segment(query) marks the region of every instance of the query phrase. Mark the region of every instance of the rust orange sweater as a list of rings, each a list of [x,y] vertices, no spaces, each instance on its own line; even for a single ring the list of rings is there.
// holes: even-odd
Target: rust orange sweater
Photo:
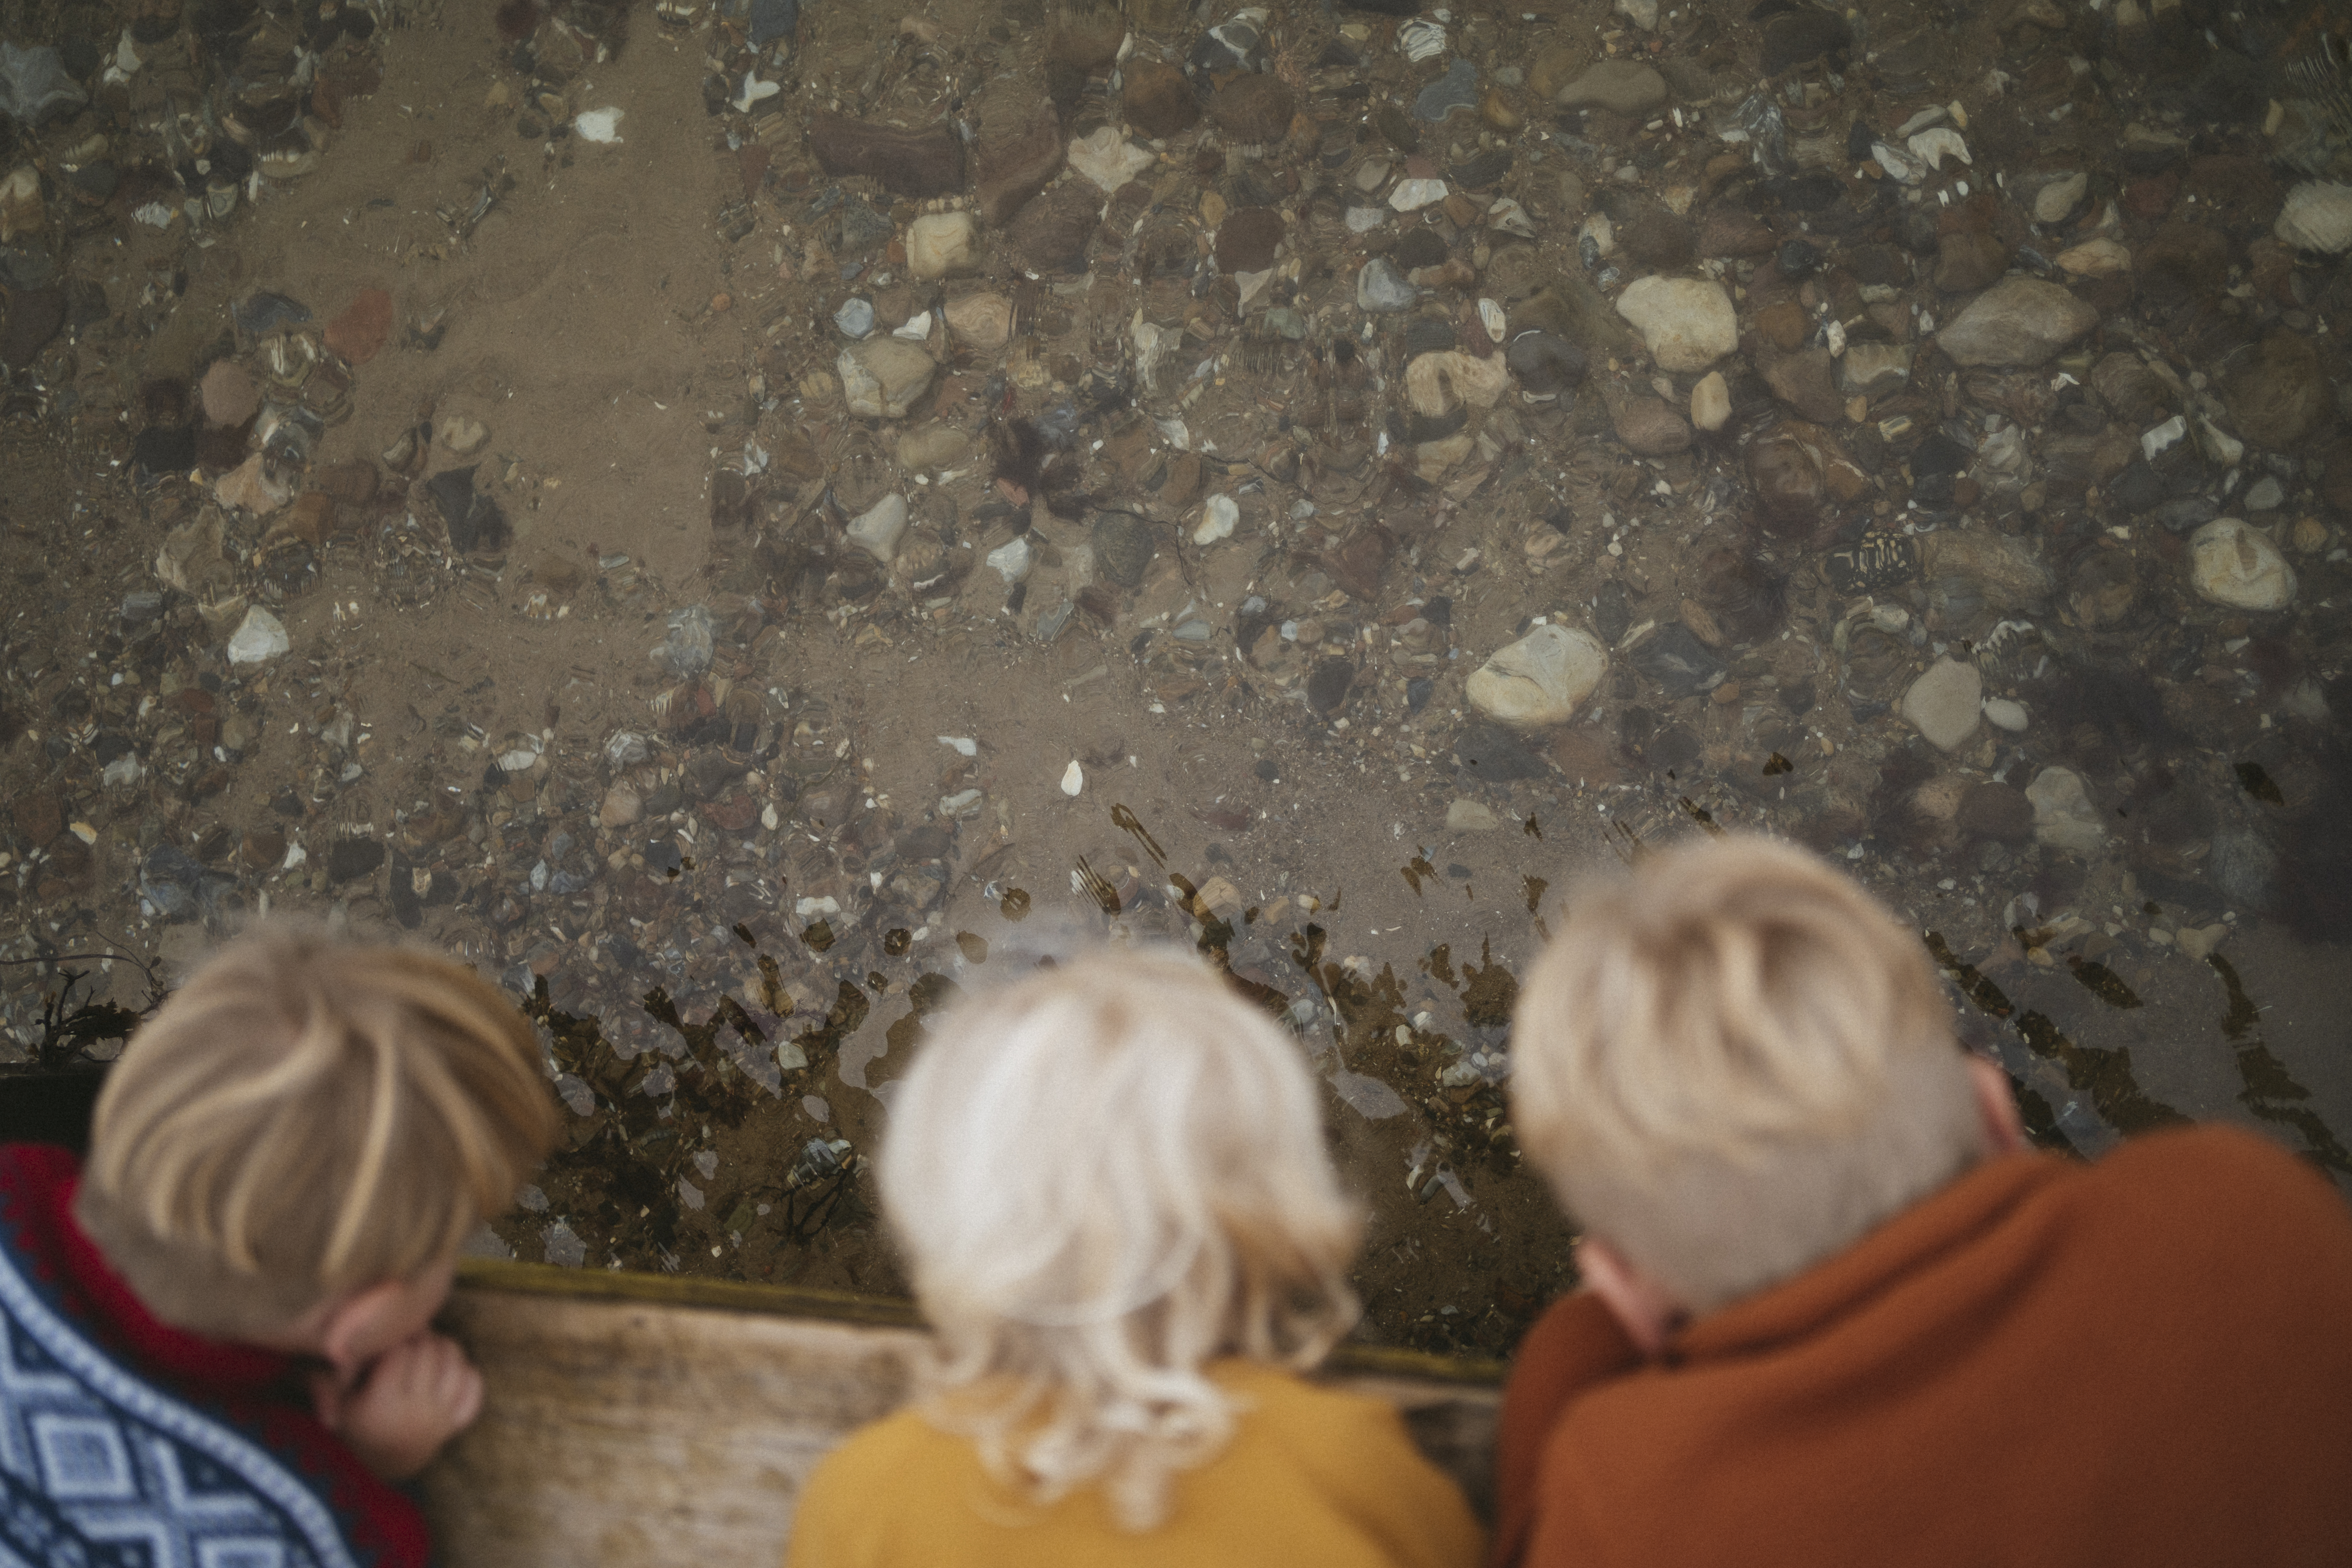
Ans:
[[[1992,1160],[1798,1279],[1699,1319],[1645,1365],[1596,1300],[1581,1291],[1557,1303],[1524,1341],[1507,1393],[1499,1447],[1496,1563],[1543,1568],[2015,1565],[2352,1564],[2352,1214],[2326,1181],[2250,1133],[2206,1127],[2144,1137],[2088,1167],[2032,1153]]]

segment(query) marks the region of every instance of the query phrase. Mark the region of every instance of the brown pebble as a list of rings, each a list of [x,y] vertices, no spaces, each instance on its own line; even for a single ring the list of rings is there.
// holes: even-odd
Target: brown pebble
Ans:
[[[726,311],[730,309],[733,302],[730,293],[723,290],[714,294],[709,302],[709,307],[714,313]]]

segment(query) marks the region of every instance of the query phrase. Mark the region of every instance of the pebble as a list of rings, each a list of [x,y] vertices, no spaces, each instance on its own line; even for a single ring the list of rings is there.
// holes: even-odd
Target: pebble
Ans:
[[[908,524],[908,509],[905,496],[893,492],[848,522],[846,532],[850,542],[886,566],[891,562]]]
[[[959,342],[979,353],[992,353],[1003,347],[1010,339],[1014,312],[1012,301],[1002,294],[980,293],[962,296],[946,302],[942,313],[949,331]]]
[[[2097,325],[2098,310],[2062,287],[2038,279],[2018,277],[2006,279],[1979,296],[1938,333],[1938,343],[1953,363],[1965,366],[2037,367]]]
[[[1658,367],[1669,371],[1704,371],[1738,347],[1738,320],[1731,302],[1720,285],[1710,281],[1651,275],[1635,281],[1617,299],[1616,310],[1640,332]]]
[[[1059,782],[1059,789],[1066,796],[1076,798],[1083,792],[1085,782],[1084,772],[1078,761],[1072,759]]]
[[[1498,830],[1502,823],[1493,810],[1483,803],[1465,797],[1455,797],[1448,805],[1445,826],[1449,832],[1486,832]]]
[[[974,269],[979,262],[974,250],[975,227],[971,213],[958,212],[920,216],[909,225],[907,241],[908,270],[919,279],[938,279]]]
[[[1470,59],[1456,58],[1444,75],[1425,86],[1414,99],[1413,114],[1424,121],[1441,122],[1454,113],[1474,110],[1477,101],[1477,69]]]
[[[2082,201],[2088,189],[2088,174],[2079,171],[2062,175],[2044,184],[2034,195],[2032,208],[2034,221],[2044,226],[2055,225],[2064,220]]]
[[[989,552],[984,560],[987,566],[1000,575],[1008,586],[1019,584],[1027,577],[1034,563],[1035,552],[1029,535],[1024,534]]]
[[[833,318],[835,328],[850,340],[858,341],[870,336],[876,329],[877,320],[872,301],[861,297],[851,297],[835,310]]]
[[[898,441],[895,455],[901,467],[913,470],[934,469],[950,467],[971,452],[971,437],[963,431],[937,421],[907,431]]]
[[[1391,313],[1412,308],[1419,300],[1419,290],[1403,278],[1386,258],[1375,257],[1365,264],[1359,274],[1356,297],[1359,307],[1369,313]]]
[[[1986,698],[1981,705],[1985,720],[1999,729],[2013,733],[2022,732],[2029,724],[2029,712],[2022,704],[2011,698]]]
[[[850,412],[866,417],[901,418],[929,384],[936,366],[922,348],[890,337],[861,342],[839,354],[836,365]]]
[[[1607,667],[1607,651],[1590,633],[1548,623],[1494,653],[1467,680],[1464,693],[1472,706],[1487,718],[1522,731],[1566,723],[1598,685]]]
[[[1628,658],[1636,668],[1675,699],[1711,692],[1723,684],[1727,672],[1723,661],[1686,626],[1678,621],[1666,624],[1633,647]]]
[[[2229,361],[2221,377],[2221,396],[2236,430],[2249,444],[2273,450],[2292,449],[2333,413],[2334,397],[2316,350],[2307,336],[2281,327],[2266,335],[2253,349]]]
[[[1838,361],[1838,385],[1848,395],[1874,396],[1895,392],[1908,383],[1913,353],[1901,344],[1866,342],[1852,344]]]
[[[1400,181],[1388,198],[1388,206],[1401,214],[1415,212],[1445,200],[1448,193],[1446,183],[1440,178],[1412,177]]]
[[[2084,855],[2095,854],[2105,843],[2106,832],[2099,811],[2092,803],[2082,777],[2069,768],[2052,766],[2040,770],[2024,791],[2034,813],[2034,837],[2042,845]]]
[[[1115,127],[1104,126],[1069,144],[1067,156],[1070,166],[1107,195],[1115,193],[1155,163],[1155,156],[1150,150],[1127,142]]]
[[[247,609],[242,621],[228,640],[226,652],[228,662],[233,665],[262,664],[286,654],[290,650],[290,640],[284,626],[271,612],[257,605]]]
[[[2340,255],[2352,248],[2352,186],[2331,182],[2305,181],[2291,188],[2273,225],[2273,233],[2283,243],[2294,248],[2328,255]]]
[[[1231,537],[1238,525],[1240,515],[1238,505],[1231,497],[1220,494],[1210,496],[1204,503],[1202,518],[1192,532],[1193,543],[1204,546]]]
[[[2221,516],[2200,528],[2189,540],[2191,585],[2207,601],[2234,609],[2261,612],[2282,609],[2294,600],[2297,586],[2294,572],[2267,535],[2237,518]]]
[[[1975,666],[1941,658],[1906,689],[1900,704],[1901,716],[1939,750],[1948,752],[1958,750],[1977,731],[1983,699],[1981,676]]]
[[[1625,59],[1606,59],[1595,62],[1557,90],[1556,102],[1563,109],[1597,108],[1629,116],[1643,115],[1664,107],[1668,100],[1668,87],[1663,76],[1651,66]]]
[[[1638,457],[1663,457],[1687,449],[1693,439],[1692,426],[1662,399],[1651,396],[1612,398],[1610,406],[1612,426],[1620,440]]]
[[[1722,429],[1730,417],[1732,410],[1727,384],[1720,372],[1709,372],[1694,384],[1690,401],[1690,423],[1697,429],[1712,433]]]
[[[469,456],[480,450],[488,442],[489,431],[481,421],[462,416],[452,416],[443,420],[436,433],[440,444],[453,454],[461,457]]]

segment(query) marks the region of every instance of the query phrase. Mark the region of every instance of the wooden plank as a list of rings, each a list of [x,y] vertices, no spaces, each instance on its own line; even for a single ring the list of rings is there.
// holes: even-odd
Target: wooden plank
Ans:
[[[892,1411],[909,1394],[924,1337],[908,1303],[838,1293],[508,1263],[468,1262],[444,1321],[482,1367],[488,1388],[482,1416],[422,1478],[422,1495],[446,1568],[554,1568],[593,1563],[622,1568],[772,1568],[782,1556],[798,1489],[820,1458],[855,1429]],[[1334,1358],[1327,1381],[1396,1403],[1425,1449],[1484,1507],[1498,1394],[1494,1365],[1349,1346]]]

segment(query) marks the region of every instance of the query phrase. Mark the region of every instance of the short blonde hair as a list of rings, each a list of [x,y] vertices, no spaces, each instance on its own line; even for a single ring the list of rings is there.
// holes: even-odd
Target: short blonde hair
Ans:
[[[342,941],[292,927],[264,927],[233,942],[203,965],[130,1040],[100,1096],[75,1213],[142,1303],[166,1321],[218,1337],[244,1340],[284,1330],[318,1304],[356,1289],[411,1277],[451,1258],[481,1220],[500,1212],[550,1146],[558,1125],[541,1051],[530,1025],[496,989],[462,965],[419,951]]]
[[[991,1474],[1040,1503],[1097,1481],[1123,1527],[1146,1531],[1164,1518],[1172,1472],[1211,1458],[1231,1436],[1235,1413],[1202,1368],[1221,1354],[1310,1366],[1354,1323],[1359,1304],[1343,1274],[1361,1239],[1362,1210],[1344,1194],[1325,1149],[1316,1087],[1297,1041],[1199,963],[1174,954],[1099,953],[1039,971],[941,1015],[896,1097],[879,1161],[880,1193],[937,1339],[930,1418],[973,1439]]]
[[[1709,1310],[1788,1278],[1838,1251],[1979,1159],[1990,1146],[1948,1011],[1919,940],[1845,876],[1795,847],[1760,838],[1731,837],[1669,850],[1574,901],[1560,933],[1532,968],[1516,1010],[1510,1099],[1517,1138],[1574,1218],[1654,1275],[1693,1311]]]

